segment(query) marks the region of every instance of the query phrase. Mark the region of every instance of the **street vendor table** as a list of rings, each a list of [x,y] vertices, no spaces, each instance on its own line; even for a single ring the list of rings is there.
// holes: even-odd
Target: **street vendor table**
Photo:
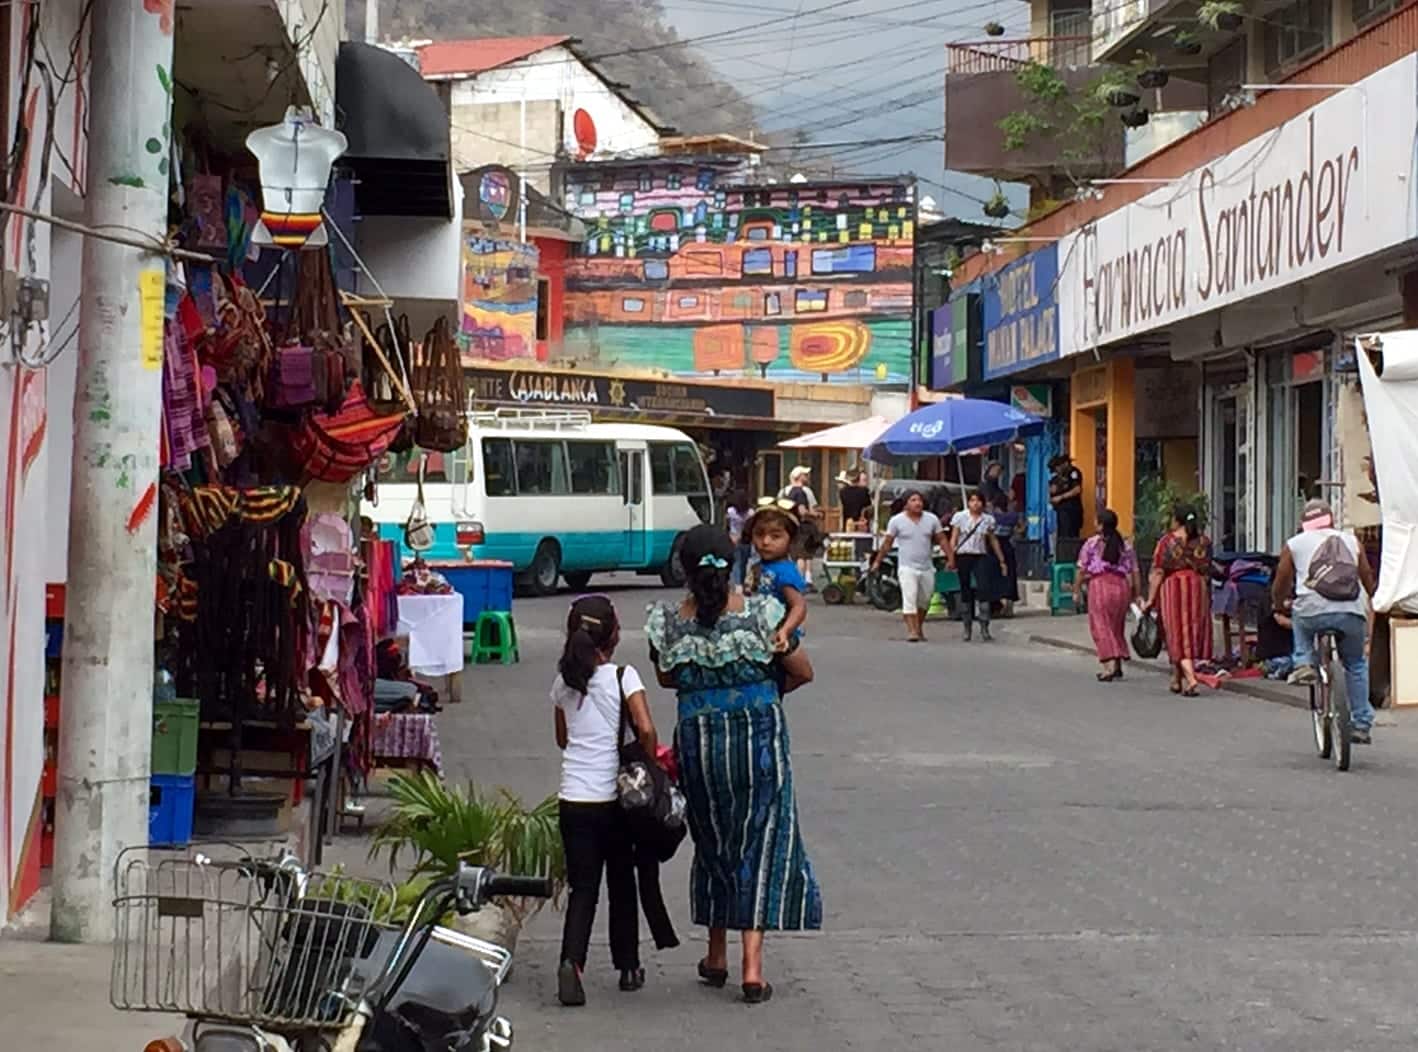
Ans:
[[[464,646],[463,633],[464,601],[462,595],[455,592],[447,595],[400,595],[397,600],[399,617],[398,634],[409,638],[408,661],[414,674],[432,677],[459,674],[464,666]]]
[[[386,713],[374,715],[371,731],[371,749],[375,765],[382,767],[419,767],[441,774],[442,764],[441,745],[435,717],[428,714],[406,713]]]

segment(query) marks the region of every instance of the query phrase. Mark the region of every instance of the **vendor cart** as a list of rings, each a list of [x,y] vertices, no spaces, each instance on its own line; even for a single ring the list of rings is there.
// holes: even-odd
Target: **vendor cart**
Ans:
[[[877,546],[875,534],[859,532],[836,532],[828,535],[823,551],[823,568],[829,580],[821,592],[824,602],[835,605],[852,602],[869,569],[871,559]]]

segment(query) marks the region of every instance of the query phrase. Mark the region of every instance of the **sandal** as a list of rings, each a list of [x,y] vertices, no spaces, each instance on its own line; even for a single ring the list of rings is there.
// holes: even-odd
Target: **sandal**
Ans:
[[[1095,674],[1096,680],[1101,683],[1109,683],[1120,677],[1115,672],[1099,672]]]
[[[698,964],[698,976],[703,983],[713,988],[722,988],[726,985],[729,975],[728,968],[716,969],[709,966],[706,959],[702,959]]]
[[[764,982],[760,983],[744,983],[742,986],[744,1002],[748,1004],[760,1004],[768,1001],[772,998],[773,990],[771,983]]]
[[[1180,691],[1181,696],[1189,698],[1194,698],[1199,697],[1199,684],[1193,684],[1186,687]]]

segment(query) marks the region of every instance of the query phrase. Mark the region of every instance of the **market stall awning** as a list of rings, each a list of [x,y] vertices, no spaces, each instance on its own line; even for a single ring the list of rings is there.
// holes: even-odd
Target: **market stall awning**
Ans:
[[[340,46],[336,74],[336,94],[341,128],[350,144],[341,163],[355,170],[358,211],[363,215],[445,217],[453,216],[450,131],[448,115],[435,91],[414,68],[390,50],[358,42],[345,42]]]
[[[892,421],[882,416],[873,416],[868,418],[800,436],[780,443],[780,447],[799,449],[848,449],[862,451],[891,426]]]

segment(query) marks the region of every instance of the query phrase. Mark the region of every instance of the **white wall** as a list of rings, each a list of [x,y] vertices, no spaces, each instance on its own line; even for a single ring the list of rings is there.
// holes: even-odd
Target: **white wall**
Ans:
[[[362,295],[377,296],[380,289],[394,300],[414,299],[441,303],[440,311],[460,303],[462,271],[462,188],[456,179],[452,184],[454,217],[448,220],[382,216],[366,216],[356,223],[354,241],[357,249],[379,288],[363,272],[359,272],[357,290]],[[411,324],[415,322],[414,311],[409,309]]]
[[[453,83],[451,97],[454,123],[475,127],[470,109],[486,103],[553,101],[560,103],[564,127],[561,145],[567,156],[575,158],[579,152],[572,118],[577,109],[585,109],[596,125],[597,145],[591,160],[655,149],[660,138],[656,129],[564,47],[554,47],[514,64]]]
[[[277,0],[276,5],[291,44],[304,45],[299,52],[298,66],[313,101],[315,114],[324,127],[334,127],[335,68],[345,20],[345,0]]]

